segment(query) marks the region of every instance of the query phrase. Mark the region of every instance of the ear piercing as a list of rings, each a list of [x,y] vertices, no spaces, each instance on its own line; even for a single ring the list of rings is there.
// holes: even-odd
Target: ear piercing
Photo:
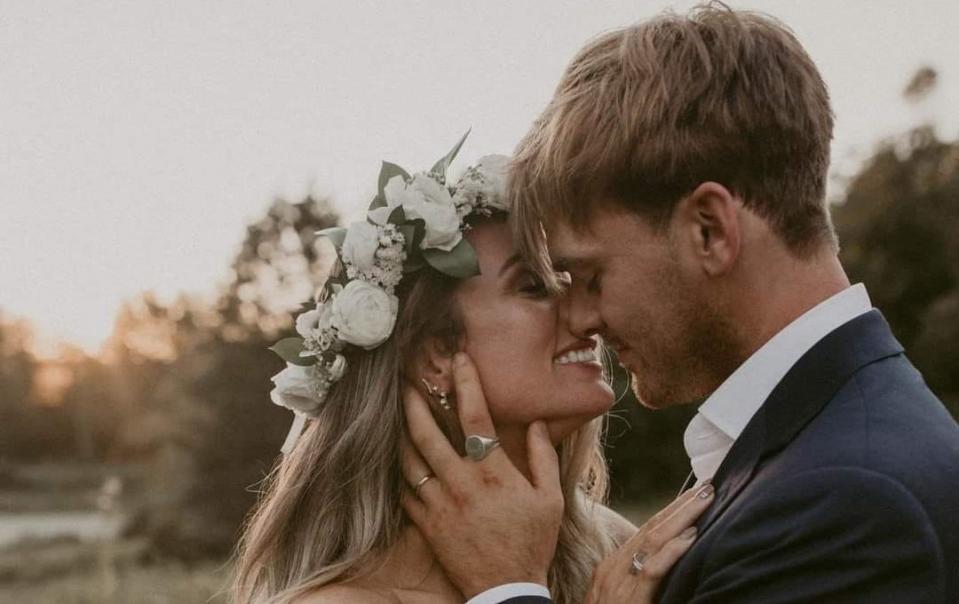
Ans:
[[[420,379],[426,388],[429,396],[432,398],[437,399],[440,405],[445,411],[452,411],[449,401],[449,394],[446,392],[440,391],[440,389],[425,379]]]

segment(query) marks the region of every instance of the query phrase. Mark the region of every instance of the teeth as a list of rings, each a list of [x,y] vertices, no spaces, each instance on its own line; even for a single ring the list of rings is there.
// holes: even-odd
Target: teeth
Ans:
[[[554,362],[561,365],[567,364],[578,363],[594,362],[598,360],[595,351],[591,349],[582,349],[584,350],[570,351],[557,358]]]

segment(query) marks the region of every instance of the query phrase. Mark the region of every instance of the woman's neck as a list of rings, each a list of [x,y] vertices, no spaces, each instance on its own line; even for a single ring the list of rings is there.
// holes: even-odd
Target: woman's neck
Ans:
[[[428,543],[415,525],[408,523],[403,526],[398,541],[387,553],[383,564],[362,581],[373,586],[393,590],[397,592],[413,592],[432,595],[453,601],[463,601],[462,596],[447,578]]]

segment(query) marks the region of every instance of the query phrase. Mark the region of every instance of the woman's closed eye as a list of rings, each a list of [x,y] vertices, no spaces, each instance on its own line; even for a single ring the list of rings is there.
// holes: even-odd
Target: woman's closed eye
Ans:
[[[521,294],[536,298],[547,297],[549,294],[544,282],[537,275],[525,270],[518,280],[518,289]]]

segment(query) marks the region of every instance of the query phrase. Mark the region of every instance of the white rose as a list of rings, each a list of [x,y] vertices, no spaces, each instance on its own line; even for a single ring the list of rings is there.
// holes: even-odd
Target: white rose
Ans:
[[[340,339],[368,350],[373,349],[387,339],[392,332],[395,322],[398,309],[398,299],[381,288],[362,280],[355,280],[348,283],[332,301],[333,324],[337,327]]]
[[[382,208],[376,211],[385,211],[401,204],[407,219],[422,219],[425,223],[425,235],[421,244],[422,248],[437,248],[448,252],[459,243],[462,237],[460,219],[456,212],[456,207],[447,188],[425,174],[419,172],[408,185],[401,176],[394,176],[383,190],[387,201],[387,208]]]
[[[366,272],[372,270],[375,260],[375,255],[379,245],[380,229],[375,225],[365,222],[354,222],[349,227],[341,248],[341,256],[344,262],[352,265],[361,272]]]
[[[288,363],[286,368],[271,378],[275,385],[270,394],[271,400],[276,404],[289,409],[299,415],[313,416],[317,413],[325,395],[322,379],[316,366],[304,367]]]
[[[505,192],[510,158],[503,155],[490,155],[480,158],[476,165],[476,169],[484,178],[485,205],[493,209],[507,211]]]
[[[318,331],[323,331],[329,328],[332,323],[332,312],[329,304],[321,304],[314,309],[301,314],[297,317],[295,328],[298,334],[304,338],[308,338],[314,335]]]

